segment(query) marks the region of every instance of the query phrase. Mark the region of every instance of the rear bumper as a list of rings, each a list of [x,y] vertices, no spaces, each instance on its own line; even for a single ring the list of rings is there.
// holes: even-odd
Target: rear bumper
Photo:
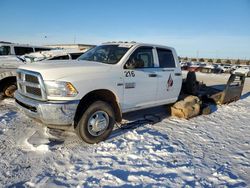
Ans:
[[[16,102],[20,110],[30,117],[41,121],[43,123],[47,125],[55,125],[56,127],[61,126],[72,125],[74,120],[75,113],[79,102],[78,100],[70,101],[53,101],[45,102],[32,99],[24,96],[18,93],[18,92],[19,91],[15,92],[15,96]]]

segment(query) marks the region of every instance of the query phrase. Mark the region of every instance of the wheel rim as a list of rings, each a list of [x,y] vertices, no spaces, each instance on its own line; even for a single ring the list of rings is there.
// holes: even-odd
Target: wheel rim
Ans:
[[[109,124],[109,117],[107,113],[103,111],[98,111],[91,115],[91,116],[88,121],[88,126],[87,124],[88,132],[93,136],[99,136],[104,133],[107,128]]]

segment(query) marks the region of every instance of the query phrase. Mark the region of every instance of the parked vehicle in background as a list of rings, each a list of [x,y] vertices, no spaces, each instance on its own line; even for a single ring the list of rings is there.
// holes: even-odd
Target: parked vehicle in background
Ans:
[[[78,58],[80,56],[85,52],[88,50],[70,49],[56,49],[54,50],[39,52],[38,52],[27,54],[24,55],[19,57],[19,58],[24,60],[26,62],[34,62],[46,60],[74,60]]]
[[[233,71],[233,74],[241,75],[245,75],[246,77],[250,77],[250,67],[248,66],[241,66],[241,67],[236,69],[236,70]]]
[[[242,67],[242,65],[232,65],[231,72],[232,73],[237,69]]]
[[[191,64],[191,62],[182,62],[181,65],[181,70],[187,70],[188,68]]]
[[[212,65],[208,65],[204,66],[200,68],[200,72],[205,73],[213,73],[214,72],[214,68],[216,68]]]
[[[222,73],[230,73],[232,69],[232,66],[230,65],[226,65],[222,64],[221,66],[220,64],[220,67],[222,71]]]
[[[49,64],[37,64],[21,65],[17,71],[17,81],[18,89],[15,93],[16,101],[21,110],[29,116],[39,120],[50,127],[62,128],[66,126],[73,125],[79,137],[89,144],[97,143],[106,139],[110,134],[114,126],[115,122],[121,122],[123,113],[166,104],[173,103],[178,99],[182,85],[182,77],[181,70],[177,55],[173,48],[159,45],[136,43],[112,43],[103,44],[92,49],[81,56],[75,61],[69,59],[67,63],[54,60],[53,65]]]
[[[189,71],[196,72],[200,71],[201,67],[203,67],[207,65],[205,63],[195,62],[191,62],[188,67],[187,70]]]
[[[53,48],[41,46],[36,46],[24,44],[20,44],[7,42],[0,41],[0,58],[4,57],[5,56],[19,56],[30,53],[35,52],[51,50]]]
[[[222,73],[222,68],[221,70],[220,64],[212,64],[213,69],[212,67],[212,73],[218,74]]]
[[[32,53],[23,55],[24,56],[14,56],[2,58],[0,61],[0,98],[9,97],[13,97],[14,92],[17,88],[16,83],[16,70],[20,65],[34,63],[39,61],[62,60],[72,60],[76,59],[86,51],[87,50],[71,49],[56,49],[58,50],[45,51]]]
[[[181,65],[182,70],[185,70],[195,72],[212,73],[217,73],[215,74],[224,73],[230,73],[232,71],[232,67],[231,65],[223,64],[211,64],[196,62],[185,62],[187,63],[182,62]]]

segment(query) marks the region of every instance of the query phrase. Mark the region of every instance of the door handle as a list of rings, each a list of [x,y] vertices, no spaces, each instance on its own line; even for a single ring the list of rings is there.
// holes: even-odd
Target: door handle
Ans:
[[[180,73],[175,73],[175,76],[182,76],[182,74]]]
[[[150,74],[147,76],[152,77],[157,77],[157,74]]]

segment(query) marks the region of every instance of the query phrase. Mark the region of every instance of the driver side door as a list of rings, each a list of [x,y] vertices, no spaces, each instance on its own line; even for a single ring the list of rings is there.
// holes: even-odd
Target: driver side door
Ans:
[[[152,47],[138,47],[132,54],[129,59],[126,63],[123,68],[124,91],[124,98],[122,108],[123,108],[123,112],[130,111],[142,108],[151,105],[149,104],[155,103],[156,97],[158,79],[157,76],[157,69],[155,65],[153,49]],[[132,68],[128,66],[132,61],[137,61],[137,66]]]

